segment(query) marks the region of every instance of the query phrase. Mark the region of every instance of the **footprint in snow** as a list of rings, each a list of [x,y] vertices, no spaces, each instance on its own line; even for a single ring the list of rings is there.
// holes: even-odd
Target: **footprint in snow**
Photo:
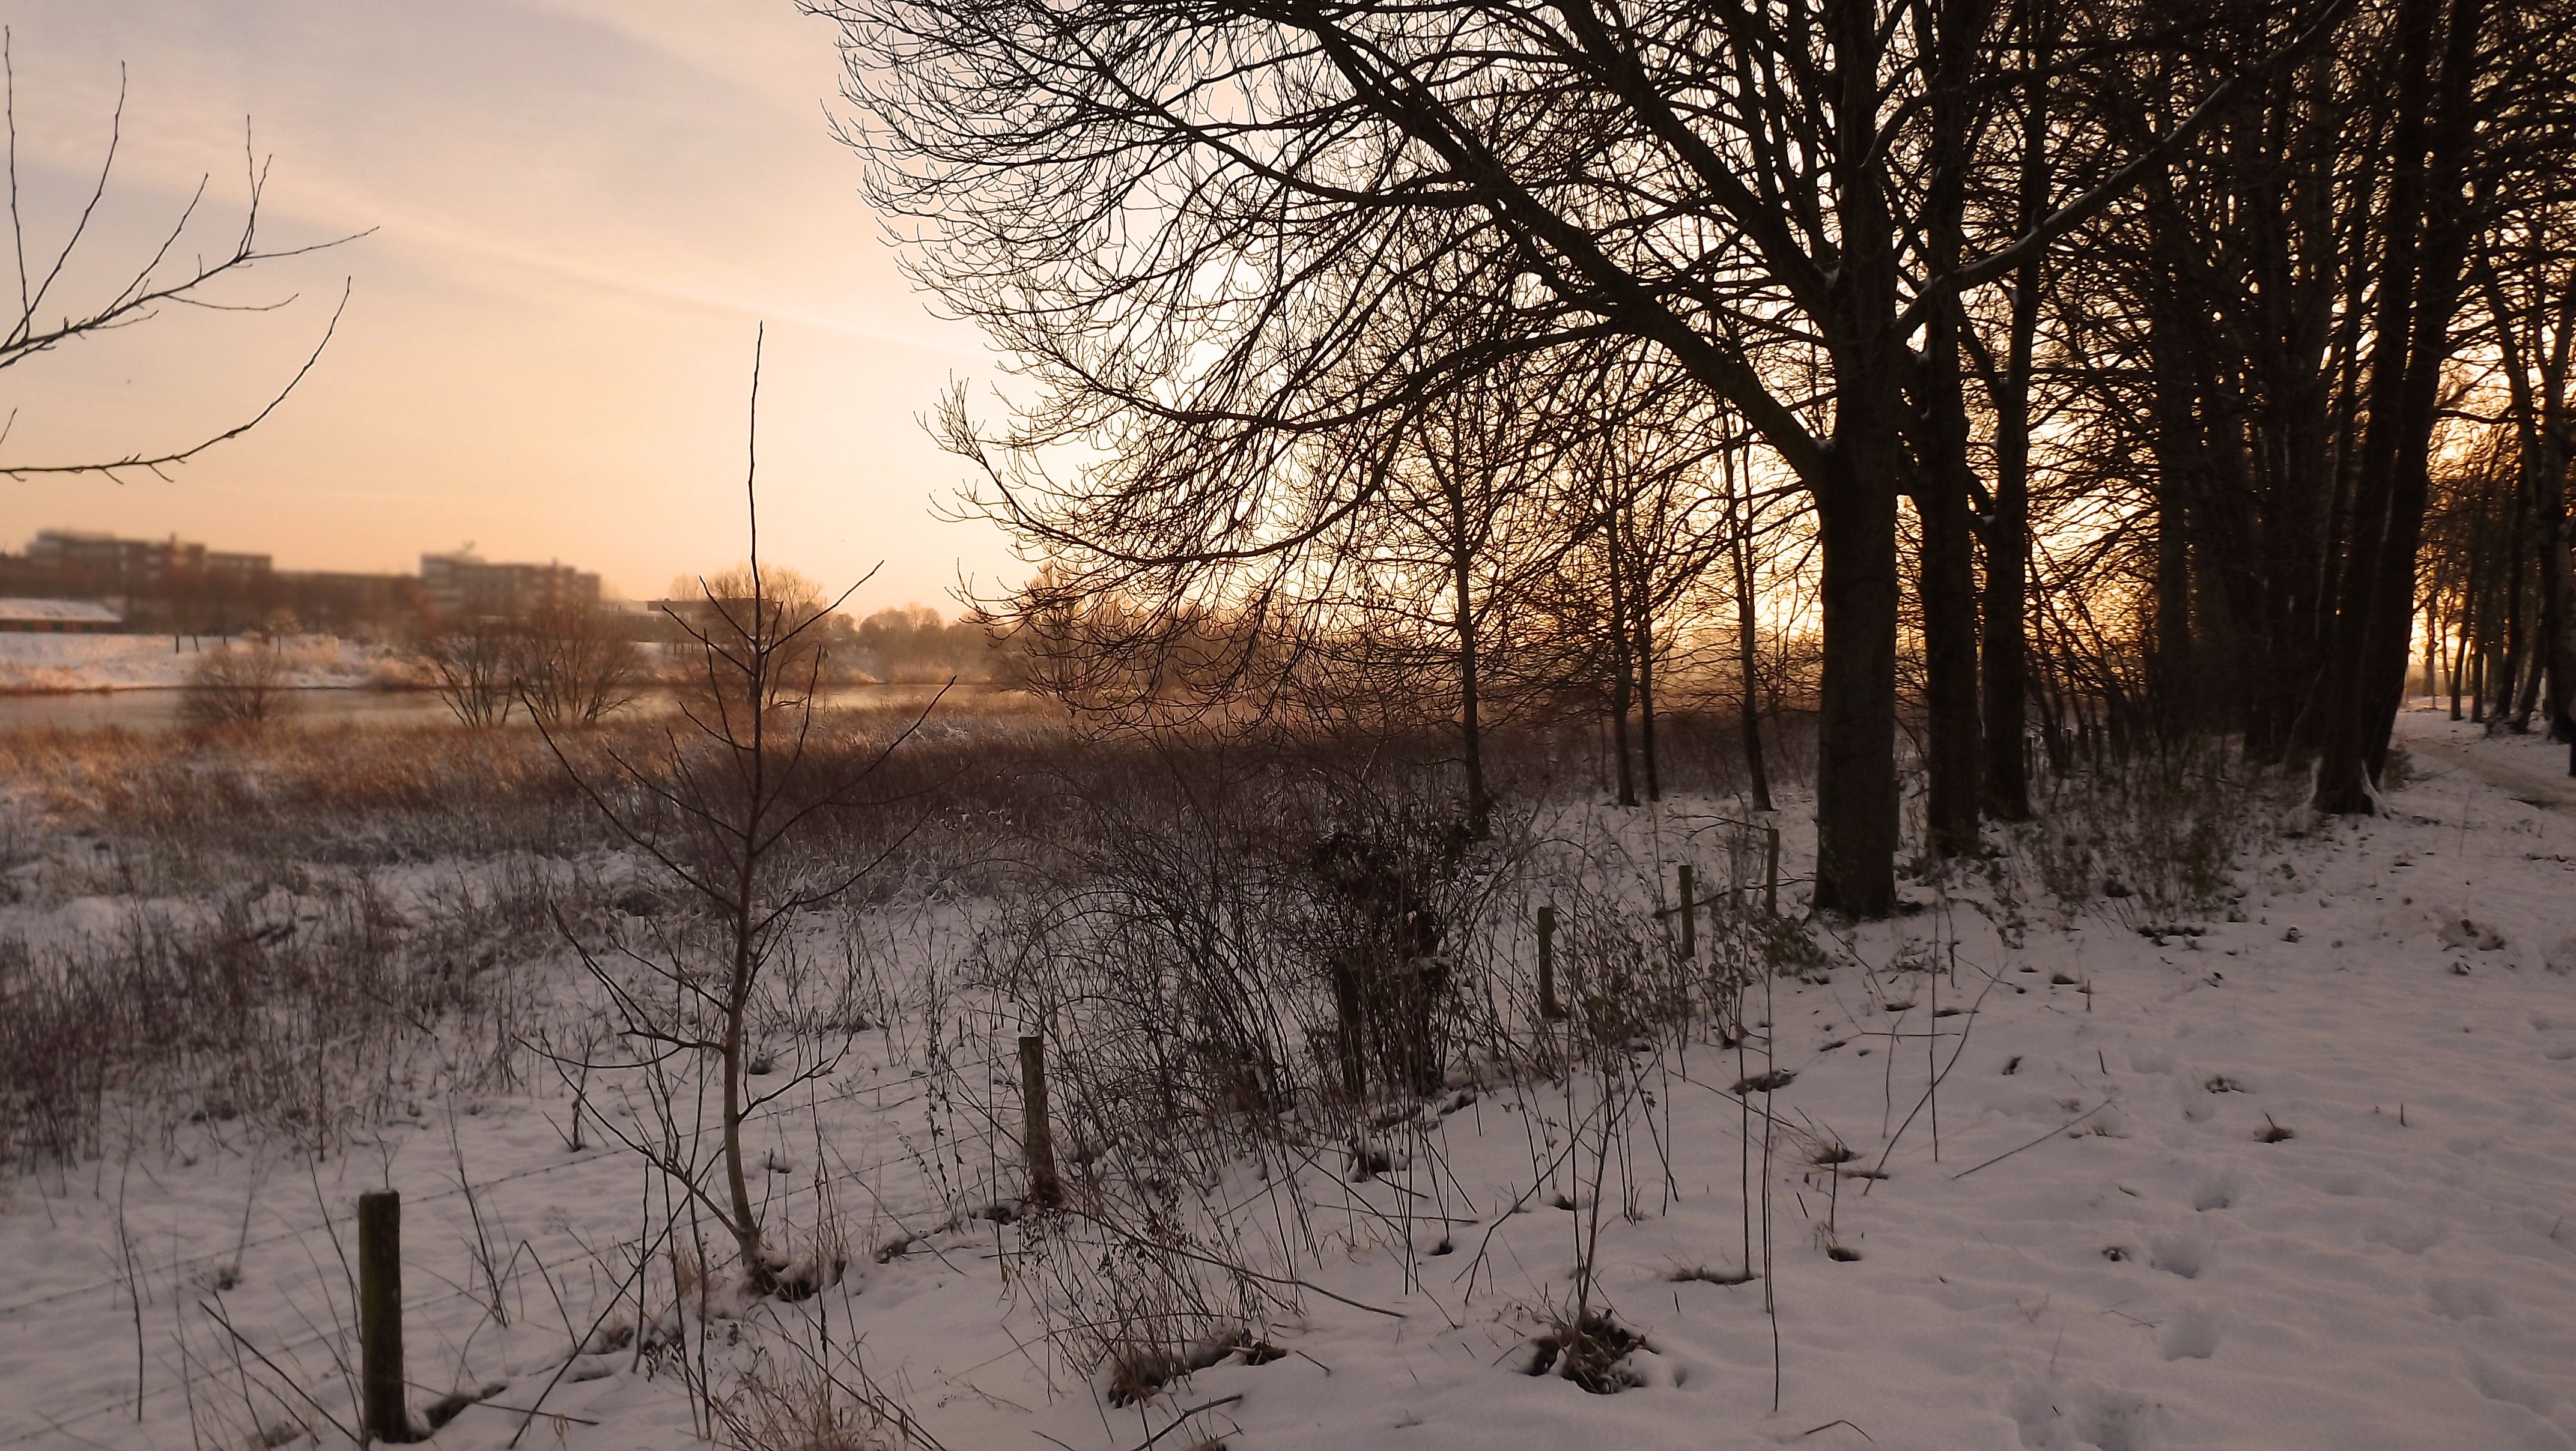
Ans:
[[[2364,1229],[2362,1237],[2365,1242],[2377,1244],[2411,1255],[2423,1253],[2442,1238],[2443,1229],[2439,1221],[2427,1217],[2419,1219],[2390,1215]]]
[[[2149,1263],[2154,1268],[2187,1279],[2197,1278],[2205,1267],[2207,1255],[2206,1245],[2194,1235],[2175,1234],[2155,1237],[2151,1242]]]
[[[2026,1451],[2154,1451],[2165,1444],[2166,1414],[2161,1406],[2142,1395],[2092,1384],[2054,1384],[2031,1387],[2015,1397],[2011,1412]]]
[[[2479,1282],[2454,1278],[2433,1278],[2427,1280],[2425,1286],[2428,1300],[2435,1313],[2453,1321],[2493,1316],[2499,1313],[2500,1302],[2492,1287]]]
[[[2165,1360],[2210,1359],[2222,1339],[2222,1324],[2215,1312],[2196,1306],[2187,1308],[2169,1318],[2159,1332],[2159,1350]]]
[[[2544,1041],[2543,1058],[2552,1061],[2568,1061],[2576,1058],[2576,1031],[2570,1031],[2576,1024],[2545,1014],[2532,1014],[2529,1020],[2534,1030],[2550,1036]]]
[[[2553,1387],[2507,1369],[2474,1352],[2465,1352],[2462,1357],[2470,1374],[2470,1379],[2481,1395],[2493,1400],[2521,1406],[2544,1418],[2550,1418],[2563,1397]]]

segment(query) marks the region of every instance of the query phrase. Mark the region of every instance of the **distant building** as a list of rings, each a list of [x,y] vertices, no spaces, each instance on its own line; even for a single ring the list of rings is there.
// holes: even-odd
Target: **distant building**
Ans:
[[[246,628],[270,628],[291,613],[300,630],[391,641],[416,640],[448,623],[477,619],[524,619],[558,607],[598,608],[601,578],[559,563],[492,563],[466,549],[423,556],[421,575],[276,569],[270,554],[219,550],[183,538],[127,539],[102,531],[45,529],[19,554],[0,553],[0,601],[71,603],[85,598],[103,602],[74,614],[35,613],[0,622],[0,630],[122,630],[143,633],[230,634]]]
[[[157,594],[201,582],[253,587],[272,572],[272,556],[262,553],[211,551],[203,544],[174,536],[159,540],[129,539],[98,531],[48,529],[37,533],[24,555],[30,564],[99,582],[116,592],[130,595]]]
[[[557,607],[596,608],[600,599],[600,576],[557,563],[495,563],[485,561],[468,549],[444,554],[423,554],[420,578],[423,594],[442,620],[489,618],[523,619]]]
[[[122,629],[123,621],[117,610],[93,601],[35,598],[0,598],[0,633],[67,633],[90,634],[115,633]]]
[[[29,544],[26,557],[31,563],[109,583],[118,593],[154,594],[206,579],[241,585],[253,584],[271,572],[272,558],[266,554],[209,551],[204,544],[172,536],[161,540],[127,539],[97,531],[43,530]]]
[[[264,553],[225,552],[208,550],[203,553],[202,569],[210,578],[230,580],[250,585],[273,574],[272,556]]]

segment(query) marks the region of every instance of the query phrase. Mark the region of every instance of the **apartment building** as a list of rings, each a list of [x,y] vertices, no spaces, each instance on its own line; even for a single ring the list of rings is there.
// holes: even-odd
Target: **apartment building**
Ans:
[[[272,555],[209,550],[204,544],[171,536],[166,539],[129,539],[98,531],[48,529],[39,532],[27,547],[26,558],[33,565],[48,566],[64,574],[96,581],[122,595],[153,594],[199,582],[250,586],[272,573]]]
[[[526,618],[552,607],[596,608],[600,599],[600,576],[558,563],[499,563],[485,561],[469,549],[422,556],[420,580],[423,594],[441,619]]]

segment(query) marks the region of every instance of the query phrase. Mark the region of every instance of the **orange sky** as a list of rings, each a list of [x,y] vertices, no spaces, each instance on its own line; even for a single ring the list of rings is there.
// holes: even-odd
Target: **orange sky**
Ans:
[[[472,542],[490,559],[558,559],[602,572],[612,591],[649,597],[682,572],[718,569],[741,555],[745,391],[756,321],[769,324],[761,419],[764,557],[839,584],[886,562],[855,604],[932,603],[948,614],[961,568],[987,587],[1018,572],[996,532],[930,516],[961,475],[916,424],[952,377],[989,385],[996,363],[971,327],[939,319],[899,275],[876,220],[856,196],[860,166],[825,130],[838,76],[832,30],[777,0],[117,0],[0,5],[13,37],[23,207],[31,252],[58,247],[106,141],[122,60],[130,85],[116,179],[83,256],[133,268],[203,174],[213,175],[194,249],[219,248],[243,205],[242,122],[274,163],[260,218],[270,246],[378,229],[343,248],[267,268],[224,294],[238,302],[296,301],[260,315],[182,312],[0,372],[0,407],[18,412],[0,462],[31,464],[183,445],[257,410],[319,337],[346,277],[355,289],[336,338],[302,388],[260,429],[159,480],[0,482],[0,548],[16,550],[40,527],[96,528],[271,552],[280,568],[412,570],[420,553]],[[95,294],[102,271],[70,277],[68,301]]]

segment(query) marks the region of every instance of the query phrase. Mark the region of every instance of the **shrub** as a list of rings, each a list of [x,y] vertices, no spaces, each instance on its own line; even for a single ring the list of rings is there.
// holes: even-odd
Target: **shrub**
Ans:
[[[535,718],[550,728],[594,724],[633,701],[643,669],[640,651],[611,616],[594,606],[569,604],[550,607],[529,618],[517,634],[517,674],[522,701]]]
[[[477,730],[505,723],[515,699],[521,658],[516,628],[505,621],[476,620],[465,623],[434,639],[426,656],[437,679],[435,689],[461,724]]]
[[[285,657],[256,636],[241,644],[227,644],[201,654],[189,669],[180,715],[182,725],[194,733],[259,733],[288,715],[294,703]]]
[[[2043,823],[2018,832],[2019,845],[2044,889],[2066,912],[2081,909],[2099,896],[2111,900],[2113,914],[2133,924],[2208,912],[2224,902],[2236,861],[2267,843],[2298,784],[2285,774],[2264,771],[2223,741],[2196,741],[2159,750],[2109,755],[2091,767],[2043,775],[2036,787],[2045,807]]]

